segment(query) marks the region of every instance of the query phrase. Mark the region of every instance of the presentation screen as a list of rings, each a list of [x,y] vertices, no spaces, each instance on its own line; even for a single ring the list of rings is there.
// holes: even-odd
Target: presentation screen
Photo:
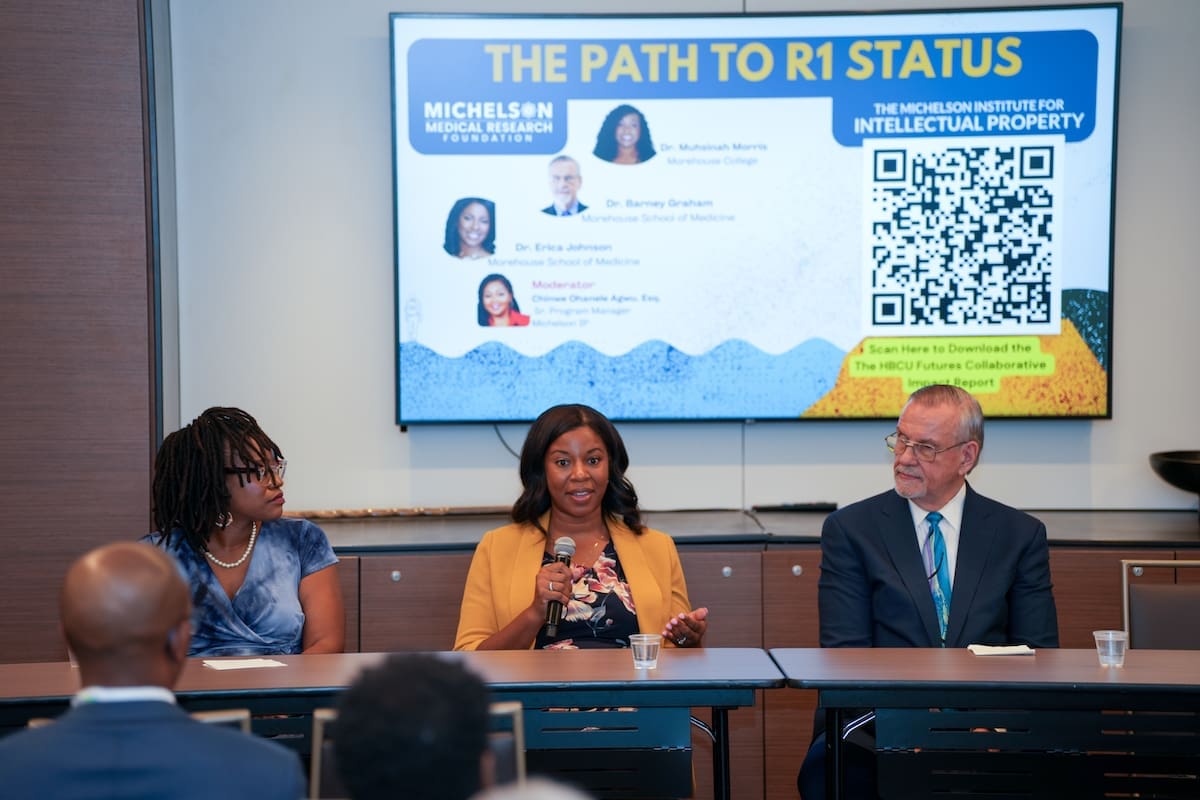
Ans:
[[[929,383],[953,383],[974,393],[989,417],[1109,417],[1115,120],[1121,7],[1099,5],[1058,8],[838,15],[632,16],[391,15],[398,423],[528,421],[553,404],[582,401],[619,420],[894,419],[910,391]]]

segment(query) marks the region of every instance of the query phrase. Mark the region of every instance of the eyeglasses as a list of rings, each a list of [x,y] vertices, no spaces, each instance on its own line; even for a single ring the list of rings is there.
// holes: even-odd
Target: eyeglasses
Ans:
[[[264,481],[270,473],[276,482],[282,481],[287,467],[287,459],[280,458],[272,465],[255,464],[242,467],[224,467],[224,474],[236,474],[256,477],[259,482]]]
[[[931,444],[914,442],[903,437],[896,431],[889,435],[884,440],[888,450],[894,454],[901,455],[908,449],[912,449],[919,460],[926,462],[933,462],[940,453],[962,446],[971,440],[967,440],[939,449]]]

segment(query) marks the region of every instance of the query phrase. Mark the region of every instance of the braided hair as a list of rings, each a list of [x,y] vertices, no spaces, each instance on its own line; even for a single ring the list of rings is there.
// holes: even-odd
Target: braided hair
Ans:
[[[283,457],[280,449],[266,434],[251,415],[237,408],[214,407],[206,410],[191,423],[165,438],[156,456],[152,492],[154,524],[162,536],[162,545],[169,548],[172,537],[182,536],[198,554],[206,551],[210,534],[220,518],[229,512],[230,493],[226,485],[227,459],[238,457],[244,464],[253,465],[270,452],[276,461]],[[238,482],[243,485],[247,478],[239,473]]]

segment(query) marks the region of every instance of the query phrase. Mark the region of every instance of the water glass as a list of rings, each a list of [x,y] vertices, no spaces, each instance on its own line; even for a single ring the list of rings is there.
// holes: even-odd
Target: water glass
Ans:
[[[662,638],[660,634],[639,634],[630,635],[630,646],[632,653],[634,669],[656,669]]]
[[[1126,633],[1122,630],[1101,630],[1094,633],[1099,662],[1102,667],[1123,667],[1126,649]]]

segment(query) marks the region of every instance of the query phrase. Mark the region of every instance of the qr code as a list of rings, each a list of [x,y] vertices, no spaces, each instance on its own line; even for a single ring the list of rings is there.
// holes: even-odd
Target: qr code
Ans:
[[[864,142],[866,185],[866,219],[867,325],[870,335],[1057,334],[1060,328],[1061,284],[1058,203],[1061,192],[1062,140],[1023,138],[994,139],[875,140]]]

